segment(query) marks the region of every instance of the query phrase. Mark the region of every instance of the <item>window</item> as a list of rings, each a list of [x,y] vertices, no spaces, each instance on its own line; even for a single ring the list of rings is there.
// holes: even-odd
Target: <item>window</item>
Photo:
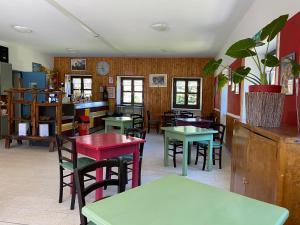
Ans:
[[[122,79],[121,77],[121,104],[143,104],[143,79],[141,78],[127,78],[123,77]]]
[[[200,109],[200,79],[190,79],[178,78],[174,78],[173,83],[173,108],[177,108],[196,109]]]
[[[83,95],[85,97],[91,97],[92,93],[92,78],[90,77],[85,77],[81,76],[83,77],[72,77],[71,80],[71,92],[73,96],[79,96]]]

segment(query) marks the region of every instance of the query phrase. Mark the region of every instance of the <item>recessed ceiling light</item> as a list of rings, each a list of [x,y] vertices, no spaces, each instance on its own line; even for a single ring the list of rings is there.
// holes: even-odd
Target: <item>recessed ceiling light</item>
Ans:
[[[77,53],[79,51],[76,49],[70,48],[66,48],[66,52],[67,51],[70,53]]]
[[[29,28],[25,26],[15,25],[13,25],[12,28],[21,33],[32,33],[32,30]]]
[[[165,31],[169,29],[169,28],[168,24],[164,23],[155,23],[151,25],[151,28],[157,31],[161,31],[159,32],[164,31]]]

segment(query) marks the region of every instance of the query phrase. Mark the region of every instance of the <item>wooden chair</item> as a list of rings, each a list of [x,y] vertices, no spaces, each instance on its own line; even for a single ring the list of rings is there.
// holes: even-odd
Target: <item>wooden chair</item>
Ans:
[[[60,178],[59,191],[59,203],[62,203],[63,193],[63,188],[67,186],[72,188],[71,204],[70,209],[72,210],[74,209],[76,193],[76,186],[74,182],[66,182],[65,183],[64,178],[69,178],[69,179],[74,175],[74,171],[76,168],[80,168],[95,162],[96,161],[90,158],[85,157],[81,157],[79,159],[77,153],[76,148],[76,140],[73,138],[68,137],[60,135],[56,135],[56,143],[58,151],[59,165],[59,174]],[[95,178],[91,175],[87,175],[88,179],[86,181],[93,179]],[[68,174],[63,174],[66,170]]]
[[[213,146],[213,165],[215,165],[215,160],[218,160],[219,162],[219,169],[223,168],[222,167],[222,149],[225,131],[225,125],[221,124],[214,124],[213,123],[212,128],[218,131],[218,133],[214,135]],[[204,157],[203,165],[202,170],[205,170],[207,154],[209,153],[207,152],[208,146],[208,141],[200,141],[198,142],[197,143],[197,153],[195,162],[195,166],[198,162],[198,159],[199,155]],[[215,157],[218,156],[217,158]]]
[[[152,119],[151,121],[150,112],[148,109],[147,113],[147,117],[148,131],[149,134],[151,126],[154,126],[155,125],[157,133],[159,133],[160,121],[159,119]]]
[[[138,114],[131,114],[132,120],[133,118],[132,128],[135,128],[144,129],[144,117],[142,115]]]
[[[164,112],[163,119],[163,127],[173,126],[175,125],[176,113],[172,111],[166,111],[168,112]]]
[[[81,225],[93,225],[95,224],[91,222],[87,223],[87,219],[83,216],[82,212],[82,208],[86,205],[86,196],[97,189],[102,188],[105,186],[116,186],[118,189],[118,193],[125,191],[125,182],[124,184],[125,178],[125,166],[122,161],[120,161],[116,159],[117,160],[106,160],[94,162],[94,163],[81,168],[76,169],[75,172],[75,178],[78,195],[78,200],[80,217]],[[96,170],[96,169],[101,168],[106,168],[106,170],[109,166],[109,168],[113,167],[117,167],[118,169],[118,177],[115,179],[105,179],[105,180],[92,183],[85,187],[84,177],[88,175],[88,173],[97,171]]]
[[[135,128],[128,128],[130,129],[126,129],[126,136],[130,136],[140,138],[144,140],[145,140],[146,136],[146,131],[141,129]],[[127,166],[133,164],[133,156],[131,153],[130,155],[126,155],[118,157],[118,159],[122,161],[126,164],[127,168],[126,179],[126,183],[128,183],[128,174],[132,172],[132,168]],[[144,143],[141,143],[139,147],[139,177],[138,184],[140,187],[141,183],[141,179],[142,163],[143,155]],[[113,175],[117,175],[117,173],[111,170],[113,169],[108,167],[106,171],[106,179],[108,179]]]

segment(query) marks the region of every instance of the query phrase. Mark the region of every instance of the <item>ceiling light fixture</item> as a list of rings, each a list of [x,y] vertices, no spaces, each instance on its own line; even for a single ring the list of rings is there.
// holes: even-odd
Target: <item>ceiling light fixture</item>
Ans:
[[[70,53],[74,53],[72,54],[77,53],[78,53],[78,50],[76,49],[70,48],[66,48],[66,52],[67,51]]]
[[[168,30],[169,28],[168,24],[164,23],[155,23],[151,25],[151,27],[153,30],[160,31],[160,32]]]
[[[12,28],[21,33],[32,33],[32,30],[29,28],[25,26],[15,25],[13,25]]]

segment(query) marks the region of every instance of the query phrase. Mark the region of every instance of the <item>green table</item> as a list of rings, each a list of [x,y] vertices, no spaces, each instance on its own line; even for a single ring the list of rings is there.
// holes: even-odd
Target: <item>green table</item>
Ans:
[[[208,152],[208,156],[207,171],[211,170],[212,164],[212,150],[213,134],[218,132],[216,130],[204,128],[200,128],[193,126],[176,126],[174,127],[162,127],[161,129],[165,131],[164,146],[164,166],[168,166],[169,162],[168,161],[168,154],[169,140],[174,139],[178,140],[183,142],[183,156],[182,171],[182,175],[185,176],[187,175],[188,161],[188,148],[190,142],[191,144],[195,141],[209,141]]]
[[[191,180],[181,176],[168,176],[153,182],[111,197],[89,204],[83,208],[82,212],[88,219],[98,225],[282,225],[286,220],[288,216],[288,210],[283,208],[236,194]]]
[[[132,126],[132,121],[133,121],[131,117],[107,117],[102,119],[105,120],[105,133],[109,132],[108,131],[108,127],[111,126],[115,126],[120,127],[120,133],[123,134],[124,134],[125,127],[126,128],[131,128]]]

